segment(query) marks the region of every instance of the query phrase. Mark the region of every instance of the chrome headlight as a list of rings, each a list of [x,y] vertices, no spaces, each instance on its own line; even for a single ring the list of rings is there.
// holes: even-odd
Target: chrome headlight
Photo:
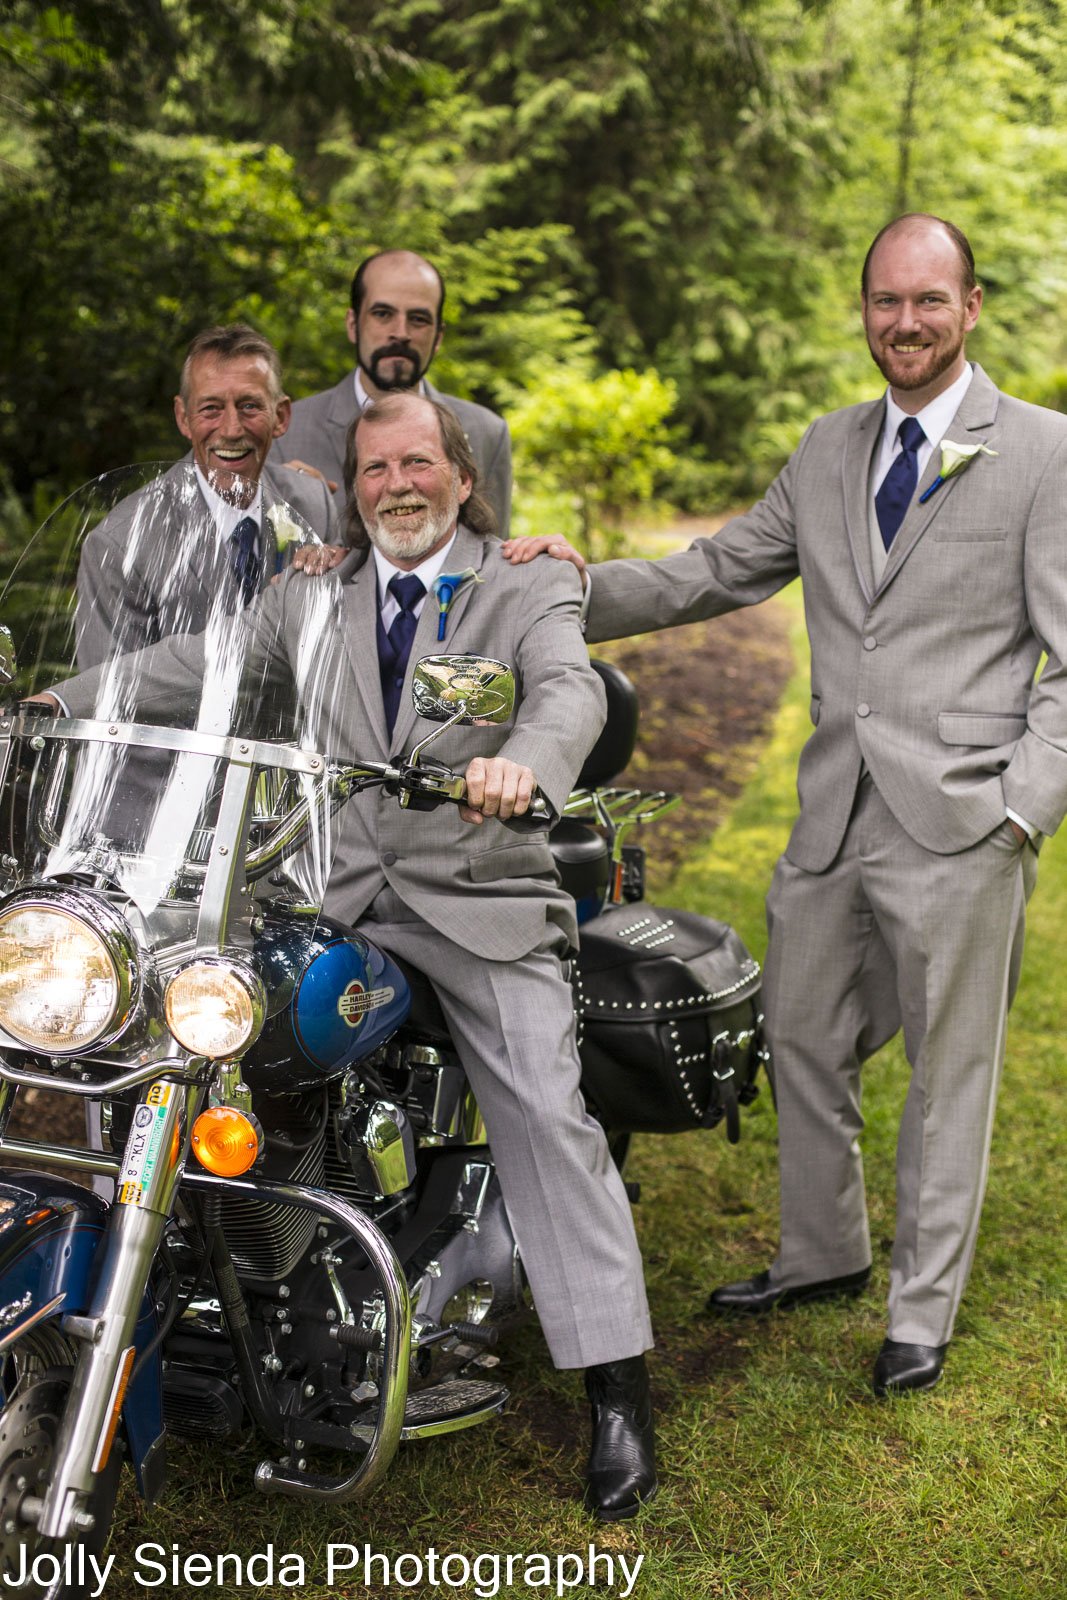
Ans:
[[[165,995],[165,1011],[168,1027],[177,1041],[192,1054],[210,1059],[221,1059],[238,1054],[257,1038],[262,1028],[266,1009],[266,995],[261,981],[252,968],[222,956],[201,958],[180,969],[168,984]]]
[[[68,1054],[113,1039],[128,1019],[139,975],[131,933],[121,918],[104,902],[74,890],[17,899],[0,912],[0,1028],[25,1047],[47,1054]]]

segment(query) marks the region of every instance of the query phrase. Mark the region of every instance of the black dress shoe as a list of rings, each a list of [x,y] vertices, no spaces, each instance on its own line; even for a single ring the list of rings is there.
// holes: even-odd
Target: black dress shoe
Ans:
[[[713,1291],[707,1300],[706,1310],[718,1313],[764,1314],[775,1308],[786,1308],[809,1302],[857,1297],[869,1283],[870,1271],[868,1267],[857,1272],[826,1280],[787,1287],[777,1287],[771,1283],[769,1271],[764,1271],[753,1277],[723,1286]]]
[[[657,1489],[652,1408],[648,1374],[643,1355],[594,1366],[585,1370],[585,1385],[592,1407],[592,1443],[587,1472],[586,1505],[602,1522],[631,1518],[652,1499]]]
[[[940,1378],[948,1345],[934,1346],[902,1343],[886,1338],[875,1362],[873,1373],[873,1388],[875,1395],[881,1397],[901,1392],[927,1390],[933,1387]]]

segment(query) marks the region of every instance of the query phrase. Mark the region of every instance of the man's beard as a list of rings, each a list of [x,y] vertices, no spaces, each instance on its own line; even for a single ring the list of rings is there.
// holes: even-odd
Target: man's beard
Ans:
[[[364,521],[371,543],[389,559],[418,562],[428,555],[436,546],[442,543],[457,521],[459,509],[458,481],[454,481],[447,505],[438,514],[428,510],[425,520],[417,531],[404,529],[380,510]]]
[[[886,358],[881,351],[871,347],[872,358],[891,387],[903,392],[925,388],[953,366],[964,348],[964,337],[961,332],[955,342],[937,349],[932,347],[928,353],[929,361],[907,368],[901,373],[894,364],[898,359],[892,353]]]
[[[357,361],[377,388],[384,392],[409,391],[417,387],[429,365],[429,360],[422,366],[417,352],[403,341],[394,341],[373,353],[368,362],[364,360],[357,344]],[[401,369],[393,376],[381,372],[381,363],[398,357],[408,363],[407,370]]]

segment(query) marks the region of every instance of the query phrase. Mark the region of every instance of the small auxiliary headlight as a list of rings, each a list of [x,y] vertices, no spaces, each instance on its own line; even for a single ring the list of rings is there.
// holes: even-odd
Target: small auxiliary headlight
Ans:
[[[220,1059],[239,1054],[259,1035],[265,1015],[265,995],[261,981],[252,969],[224,957],[207,957],[195,961],[178,971],[168,984],[165,996],[165,1011],[168,1027],[179,1043],[192,1054],[212,1059]]]
[[[128,951],[112,914],[102,907],[98,927],[90,907],[83,915],[80,904],[70,895],[63,901],[37,900],[10,905],[0,916],[0,1028],[21,1044],[40,1052],[62,1054],[85,1049],[112,1034],[128,1014],[133,972]]]
[[[200,1114],[194,1123],[191,1136],[191,1148],[202,1166],[215,1175],[230,1177],[240,1176],[253,1166],[258,1157],[262,1142],[261,1131],[255,1119],[231,1107],[218,1106],[209,1108]]]

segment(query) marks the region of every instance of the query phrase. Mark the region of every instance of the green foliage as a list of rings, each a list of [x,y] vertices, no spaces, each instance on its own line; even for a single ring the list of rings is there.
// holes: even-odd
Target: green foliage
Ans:
[[[622,524],[624,514],[651,501],[657,481],[670,472],[674,464],[665,421],[676,402],[676,387],[653,372],[614,371],[590,378],[571,368],[545,369],[535,387],[516,401],[510,413],[518,484],[529,481],[542,490],[570,497],[578,544],[594,559],[605,559],[620,552],[626,542]],[[571,532],[571,528],[558,527],[552,531]]]
[[[279,342],[294,396],[332,384],[351,358],[343,323],[353,265],[368,251],[403,243],[431,255],[448,280],[447,339],[433,373],[442,386],[507,410],[535,385],[545,363],[576,372],[653,369],[675,385],[677,441],[700,465],[677,483],[684,502],[757,494],[818,410],[876,393],[881,386],[857,327],[859,267],[870,235],[901,206],[949,214],[973,234],[988,305],[970,347],[1004,385],[1039,394],[1067,357],[1061,309],[1067,277],[1067,8],[1044,0],[636,0],[623,7],[600,0],[396,0],[80,0],[75,7],[9,0],[0,17],[0,453],[23,497],[43,481],[59,489],[126,458],[177,451],[169,408],[182,345],[203,324],[247,316]]]

